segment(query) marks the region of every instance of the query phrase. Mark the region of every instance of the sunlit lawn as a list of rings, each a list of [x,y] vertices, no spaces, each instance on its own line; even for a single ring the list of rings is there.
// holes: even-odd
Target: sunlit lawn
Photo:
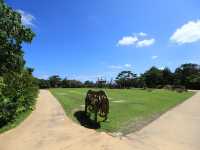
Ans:
[[[110,104],[110,112],[108,116],[109,120],[105,122],[101,122],[101,126],[98,130],[102,131],[113,132],[120,132],[127,133],[134,130],[139,127],[139,128],[148,122],[161,114],[192,96],[193,94],[192,92],[188,92],[178,93],[173,91],[163,90],[154,90],[151,92],[146,90],[138,89],[105,89],[106,92],[109,98]],[[63,107],[65,111],[67,116],[74,120],[78,122],[74,116],[75,111],[84,110],[84,99],[88,90],[88,89],[84,88],[66,89],[59,88],[57,89],[50,89],[54,96],[59,100]],[[101,120],[101,118],[98,119]]]

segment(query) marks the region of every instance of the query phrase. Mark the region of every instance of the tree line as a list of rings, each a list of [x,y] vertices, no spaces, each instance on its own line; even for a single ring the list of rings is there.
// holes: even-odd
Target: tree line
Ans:
[[[12,121],[15,117],[24,112],[33,109],[37,95],[38,91],[38,84],[36,79],[32,76],[33,69],[25,67],[25,63],[22,46],[23,43],[31,43],[31,42],[35,35],[31,30],[22,24],[21,19],[21,15],[10,7],[5,4],[3,0],[0,0],[0,127],[5,125]]]
[[[105,88],[133,88],[131,87],[140,88],[172,88],[193,89],[200,89],[200,65],[196,64],[188,63],[189,64],[184,64],[177,68],[176,68],[174,72],[173,72],[168,68],[160,69],[154,66],[145,72],[143,74],[139,75],[136,74],[131,71],[121,71],[113,81],[97,80],[96,82],[90,81],[80,82],[82,81],[76,80],[69,80],[66,78],[63,79],[57,75],[52,76],[47,79],[48,80],[42,79],[38,79],[40,89],[41,88],[59,88],[57,87],[66,88],[74,88],[87,87],[94,88],[92,87]]]

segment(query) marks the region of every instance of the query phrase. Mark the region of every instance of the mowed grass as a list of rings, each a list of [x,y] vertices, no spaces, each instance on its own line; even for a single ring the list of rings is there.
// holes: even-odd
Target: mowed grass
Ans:
[[[182,102],[192,96],[195,93],[189,92],[177,93],[177,92],[165,90],[157,90],[150,91],[139,89],[105,89],[106,93],[109,98],[110,106],[110,112],[108,116],[109,120],[105,122],[101,122],[101,126],[98,130],[102,131],[113,132],[121,132],[125,134],[130,133],[128,132],[134,131],[143,126],[171,108]],[[68,116],[75,121],[77,121],[74,115],[75,111],[84,110],[84,99],[86,94],[89,89],[83,88],[67,89],[63,89],[59,88],[57,89],[49,89],[52,93],[59,101],[63,107],[65,111],[67,116]]]

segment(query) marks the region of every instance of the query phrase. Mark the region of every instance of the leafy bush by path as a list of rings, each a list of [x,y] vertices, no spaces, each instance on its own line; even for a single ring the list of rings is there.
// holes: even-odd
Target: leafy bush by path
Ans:
[[[25,114],[33,109],[35,102],[37,96],[38,90],[37,80],[32,76],[33,69],[25,67],[25,61],[23,57],[22,43],[26,42],[30,43],[34,37],[34,33],[28,28],[22,24],[21,19],[21,15],[10,7],[5,4],[3,0],[0,0],[0,128],[5,126],[11,122],[16,119],[16,116],[23,116],[20,114]]]

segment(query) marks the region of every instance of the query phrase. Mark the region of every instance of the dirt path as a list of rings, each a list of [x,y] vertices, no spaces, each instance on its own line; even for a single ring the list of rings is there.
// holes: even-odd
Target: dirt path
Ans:
[[[140,131],[139,132],[128,135],[128,138],[132,141],[131,145],[132,144],[137,148],[143,150],[200,150],[200,92],[198,92],[198,93],[182,104],[171,110],[166,113],[152,123],[147,126]]]
[[[66,117],[63,110],[61,106],[56,99],[52,96],[50,92],[45,90],[41,90],[36,109],[21,125],[14,129],[1,135],[0,136],[0,150],[93,150],[91,149],[98,150],[109,150],[111,149],[116,150],[120,150],[124,149],[131,150],[131,147],[123,140],[118,139],[108,135],[104,133],[98,133],[94,130],[90,130],[80,126],[74,123]]]
[[[0,150],[81,150],[131,150],[199,150],[200,148],[200,103],[200,92],[198,93],[189,100],[168,112],[152,123],[140,131],[129,135],[125,138],[119,139],[120,138],[115,138],[104,133],[97,133],[96,131],[87,129],[74,123],[66,117],[62,108],[55,98],[51,95],[49,91],[42,90],[38,99],[37,108],[19,127],[0,135]]]

